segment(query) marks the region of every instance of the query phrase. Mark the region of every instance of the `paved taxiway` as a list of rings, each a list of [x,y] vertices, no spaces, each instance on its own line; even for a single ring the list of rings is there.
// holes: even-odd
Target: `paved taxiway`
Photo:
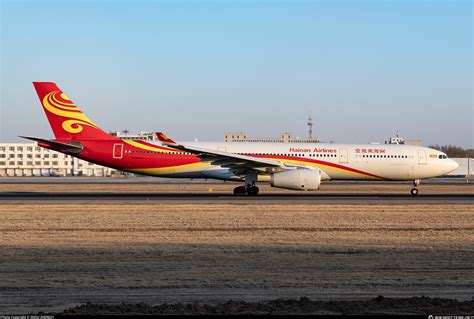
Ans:
[[[1,178],[0,183],[0,204],[27,202],[32,203],[36,202],[61,203],[109,203],[113,204],[150,202],[151,203],[231,203],[289,204],[293,203],[310,204],[326,204],[330,203],[345,204],[474,204],[474,183],[469,183],[464,179],[443,178],[424,181],[419,187],[420,193],[417,197],[409,194],[411,186],[409,182],[335,182],[323,183],[320,190],[315,192],[299,192],[272,188],[265,184],[259,185],[261,191],[258,196],[232,196],[232,189],[239,184],[233,183],[193,181],[185,181],[155,178],[138,177],[126,178],[100,178],[78,177],[74,178],[40,177],[38,178]]]
[[[372,204],[435,204],[439,203],[448,204],[474,204],[474,194],[429,194],[414,196],[407,194],[385,194],[381,193],[365,194],[328,194],[306,193],[284,194],[264,194],[256,196],[236,196],[210,192],[206,193],[192,193],[188,194],[178,193],[174,194],[166,193],[113,193],[103,192],[99,193],[81,192],[65,192],[61,193],[43,192],[4,192],[0,194],[0,201],[9,203],[21,201],[36,202],[79,203],[84,202],[106,203],[145,202],[190,203],[240,203],[244,202],[249,203],[261,203],[284,204],[296,203],[307,204],[328,204],[326,203],[351,204],[363,203]]]

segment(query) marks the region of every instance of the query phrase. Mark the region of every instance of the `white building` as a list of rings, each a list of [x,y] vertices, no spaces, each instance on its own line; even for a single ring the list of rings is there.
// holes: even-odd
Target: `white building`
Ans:
[[[129,174],[78,159],[68,155],[40,147],[35,143],[0,143],[0,177],[3,176],[109,176],[115,174]],[[120,132],[111,130],[110,134],[119,138],[124,139],[153,140],[157,139],[156,134],[149,131],[136,134],[131,134],[127,131]]]
[[[463,176],[470,177],[474,176],[474,159],[472,158],[449,158],[455,161],[459,164],[459,167],[455,170],[454,171],[447,174],[449,176]]]
[[[155,132],[151,131],[143,131],[139,133],[135,134],[131,134],[128,130],[125,130],[121,132],[119,131],[109,131],[108,133],[113,136],[122,139],[142,140],[146,141],[150,141],[157,140],[157,137]]]
[[[396,137],[392,137],[385,141],[385,144],[398,144],[415,145],[422,145],[421,140],[413,140],[404,138],[397,135]]]
[[[37,146],[37,143],[0,143],[0,176],[93,176],[109,176],[118,172],[109,168],[94,164],[54,151]]]

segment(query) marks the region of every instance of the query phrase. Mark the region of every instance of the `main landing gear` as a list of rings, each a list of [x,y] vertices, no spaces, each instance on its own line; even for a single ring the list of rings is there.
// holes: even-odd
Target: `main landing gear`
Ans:
[[[254,196],[258,194],[259,193],[259,189],[257,186],[253,185],[247,185],[245,186],[240,186],[235,188],[233,192],[235,194],[233,195],[242,196],[246,195],[250,196]]]
[[[233,190],[234,195],[241,196],[247,195],[248,196],[254,196],[258,194],[259,193],[259,189],[256,185],[255,187],[255,183],[257,180],[257,174],[253,171],[248,171],[245,175],[245,184],[246,185],[237,187]]]
[[[411,194],[414,196],[418,195],[418,191],[417,187],[420,183],[420,180],[414,180],[413,184],[413,188],[411,190]]]

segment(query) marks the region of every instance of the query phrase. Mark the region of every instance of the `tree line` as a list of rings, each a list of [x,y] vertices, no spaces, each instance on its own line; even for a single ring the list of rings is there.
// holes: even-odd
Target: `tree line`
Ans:
[[[431,145],[428,147],[444,152],[448,157],[461,158],[474,158],[474,149],[465,149],[461,147],[450,145],[446,145],[442,146],[438,145]]]

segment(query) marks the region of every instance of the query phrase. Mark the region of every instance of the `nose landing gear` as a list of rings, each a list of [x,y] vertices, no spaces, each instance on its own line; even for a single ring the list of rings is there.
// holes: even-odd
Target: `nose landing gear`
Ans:
[[[417,187],[420,183],[420,180],[414,180],[413,184],[413,188],[411,190],[411,194],[414,196],[418,195],[418,191]]]

